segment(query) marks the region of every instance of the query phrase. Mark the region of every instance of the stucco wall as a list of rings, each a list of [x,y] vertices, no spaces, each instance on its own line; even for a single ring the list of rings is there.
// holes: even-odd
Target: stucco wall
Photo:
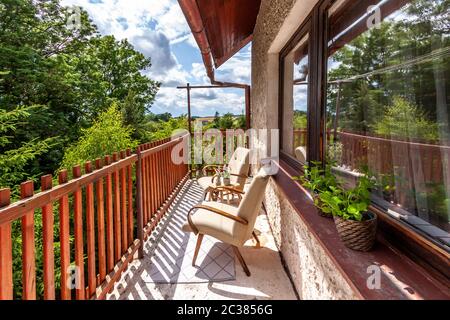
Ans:
[[[267,189],[265,204],[277,244],[282,254],[293,280],[294,284],[301,299],[355,299],[356,296],[349,285],[333,264],[319,243],[309,231],[307,227],[274,182],[272,180]],[[286,42],[299,26],[302,18],[308,14],[317,0],[263,0],[254,34],[252,49],[252,127],[258,129],[278,129],[278,53]]]

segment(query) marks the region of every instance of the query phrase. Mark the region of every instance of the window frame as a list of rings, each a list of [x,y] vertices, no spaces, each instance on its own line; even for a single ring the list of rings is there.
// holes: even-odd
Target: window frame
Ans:
[[[283,146],[284,108],[284,93],[285,59],[295,47],[305,36],[309,36],[308,42],[310,42],[312,28],[311,17],[308,17],[302,24],[280,53],[279,60],[280,71],[279,90],[279,102],[278,115],[280,135],[279,134],[280,157],[282,159],[292,167],[299,171],[303,172],[303,165],[293,156],[282,150]],[[310,96],[311,74],[309,69],[308,86],[307,119],[307,132],[309,131],[310,125],[310,110],[311,106],[310,101]],[[310,144],[308,139],[307,152],[307,162],[311,161],[309,157],[310,152],[309,148]],[[312,46],[308,43],[308,51],[309,59],[311,59],[312,50]],[[310,60],[308,63],[310,69]],[[307,137],[309,137],[308,133]]]
[[[279,61],[279,103],[278,107],[280,138],[280,159],[298,172],[303,173],[303,167],[294,157],[282,151],[283,133],[284,59],[302,38],[309,33],[309,81],[308,88],[307,163],[314,161],[325,164],[326,140],[326,106],[328,58],[328,40],[330,20],[328,14],[329,9],[339,0],[320,0],[305,20],[280,52]],[[405,253],[438,279],[446,280],[450,279],[449,261],[450,255],[440,244],[411,226],[389,215],[385,209],[373,202],[370,209],[378,215],[379,221],[379,240],[388,243]],[[373,4],[379,0],[360,0],[369,6]],[[352,0],[348,0],[342,6],[352,8]]]

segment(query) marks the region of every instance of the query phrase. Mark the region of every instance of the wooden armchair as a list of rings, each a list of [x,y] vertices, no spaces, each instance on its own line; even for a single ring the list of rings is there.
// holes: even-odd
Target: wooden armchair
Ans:
[[[193,266],[195,264],[204,235],[209,235],[219,240],[232,245],[239,260],[247,276],[251,274],[238,248],[243,246],[247,240],[253,236],[259,245],[259,240],[254,231],[254,226],[258,215],[260,211],[267,184],[269,179],[268,175],[261,171],[253,180],[247,192],[240,203],[239,207],[234,207],[223,203],[215,202],[204,202],[200,205],[196,206],[189,211],[187,218],[187,223],[183,226],[183,230],[187,232],[192,232],[198,235],[197,244],[193,260]]]
[[[226,196],[229,201],[229,196],[233,197],[237,196],[240,201],[242,198],[244,187],[247,180],[250,167],[250,150],[240,147],[239,146],[233,154],[228,165],[227,166],[219,165],[209,165],[203,168],[203,175],[206,175],[208,171],[214,171],[215,173],[214,177],[206,176],[198,179],[198,182],[204,190],[204,200],[209,194],[209,201],[216,201],[220,198],[222,201]],[[218,183],[221,175],[226,168],[230,175],[230,185],[226,186],[223,186]]]

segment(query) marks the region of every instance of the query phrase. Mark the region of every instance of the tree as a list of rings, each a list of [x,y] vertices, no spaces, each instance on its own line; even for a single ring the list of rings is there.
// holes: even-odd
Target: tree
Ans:
[[[215,114],[212,126],[212,128],[219,129],[220,127],[220,113],[216,111]]]
[[[378,122],[375,126],[375,132],[378,134],[390,137],[405,137],[412,139],[422,139],[432,141],[436,141],[438,138],[438,128],[437,124],[429,120],[425,113],[415,105],[410,103],[405,99],[401,97],[394,97],[392,105],[388,107],[381,121]]]
[[[245,115],[241,114],[243,115],[238,116],[234,121],[233,128],[236,129],[246,129],[246,124],[247,126],[246,119]]]
[[[294,129],[306,129],[307,127],[307,115],[305,111],[294,110]]]
[[[0,109],[0,188],[13,187],[26,180],[34,177],[29,171],[23,170],[29,164],[37,159],[37,157],[48,151],[52,147],[53,139],[49,138],[40,141],[38,140],[23,141],[20,145],[14,148],[9,148],[12,138],[19,127],[26,127],[33,111],[37,106],[31,107],[19,107],[11,111]],[[36,176],[40,172],[34,172]]]
[[[177,118],[169,118],[168,121],[160,120],[150,120],[147,124],[147,132],[146,141],[155,141],[171,137],[174,131],[179,129],[183,129],[187,130],[188,126],[187,115],[183,115]],[[148,119],[155,119],[155,115],[150,115]],[[158,119],[158,115],[156,115],[156,119]]]
[[[132,129],[128,127],[124,126],[122,114],[117,105],[113,104],[108,110],[100,114],[98,118],[90,128],[82,130],[82,134],[79,140],[68,148],[65,153],[61,168],[70,168],[76,165],[82,164],[88,161],[92,161],[98,158],[131,148],[137,147],[137,142],[132,139]]]
[[[116,41],[113,36],[103,37],[99,36],[96,26],[90,20],[86,11],[80,10],[80,25],[75,28],[69,28],[67,22],[71,13],[69,9],[60,5],[60,0],[3,0],[0,4],[0,72],[0,107],[7,112],[13,110],[18,106],[37,106],[29,116],[27,127],[18,126],[8,145],[4,147],[4,151],[17,149],[24,141],[43,140],[51,137],[56,141],[49,150],[41,155],[25,169],[30,172],[40,172],[51,173],[59,168],[64,154],[64,146],[71,144],[79,138],[82,129],[90,127],[93,119],[110,107],[113,102],[117,103],[123,111],[125,123],[134,129],[133,138],[143,140],[145,127],[143,122],[159,87],[158,83],[144,75],[151,65],[150,60],[137,51],[126,41]]]
[[[141,110],[142,115],[146,112],[150,112],[150,107],[154,100],[161,84],[142,74],[151,67],[151,61],[142,54],[134,50],[133,46],[126,40],[116,41],[113,35],[91,39],[89,44],[79,56],[71,56],[69,62],[75,65],[80,74],[79,82],[81,93],[85,98],[83,100],[83,109],[86,114],[95,117],[110,106],[114,102],[118,102],[125,101],[131,94],[137,109]]]
[[[230,113],[225,113],[219,120],[219,129],[224,130],[228,129],[232,129],[234,126],[234,115]]]
[[[373,28],[364,32],[333,54],[330,64],[336,66],[329,73],[329,80],[351,80],[342,84],[340,106],[340,127],[350,130],[372,133],[380,117],[393,102],[394,97],[401,96],[422,110],[428,121],[441,123],[441,139],[445,140],[450,138],[449,127],[450,114],[448,111],[445,92],[449,82],[450,58],[445,52],[450,45],[448,12],[450,8],[450,2],[446,0],[414,0],[405,5],[401,12],[403,19],[385,19],[379,28]],[[328,96],[329,116],[334,116],[337,94],[336,87],[331,87]],[[359,76],[389,67],[389,70],[363,77]],[[400,68],[399,65],[412,60],[416,61]]]

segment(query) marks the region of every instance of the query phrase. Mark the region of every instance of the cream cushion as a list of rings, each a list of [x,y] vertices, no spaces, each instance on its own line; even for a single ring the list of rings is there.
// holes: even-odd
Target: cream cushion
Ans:
[[[238,147],[232,155],[228,165],[228,170],[231,174],[230,181],[231,185],[235,187],[239,190],[243,190],[246,182],[246,177],[248,174],[250,167],[250,150],[242,147]],[[205,190],[212,186],[213,186],[212,177],[202,177],[198,179],[199,185]],[[237,177],[241,175],[243,177]]]
[[[203,205],[215,208],[244,219],[248,222],[247,226],[233,220],[204,209],[197,210],[192,216],[192,222],[201,234],[209,235],[224,242],[240,247],[251,237],[257,217],[260,211],[265,191],[269,178],[269,176],[261,172],[253,180],[246,195],[245,195],[238,208],[221,203],[213,202],[202,202]],[[183,230],[187,232],[193,232],[188,223],[183,226]]]
[[[306,163],[306,148],[304,147],[299,147],[295,149],[295,155],[298,161],[303,164]]]
[[[198,209],[192,217],[192,221],[200,233],[209,235],[224,242],[239,246],[239,238],[235,237],[236,235],[245,233],[245,226],[225,217],[203,209]],[[204,202],[201,204],[221,210],[236,216],[238,215],[238,208],[218,202]],[[186,222],[182,229],[186,232],[192,232],[192,228]]]
[[[228,169],[230,173],[238,176],[232,176],[230,177],[230,181],[232,185],[236,185],[242,191],[246,182],[246,178],[244,176],[248,175],[250,167],[250,150],[242,147],[238,147],[232,155],[228,165]],[[243,177],[237,177],[239,176]]]

